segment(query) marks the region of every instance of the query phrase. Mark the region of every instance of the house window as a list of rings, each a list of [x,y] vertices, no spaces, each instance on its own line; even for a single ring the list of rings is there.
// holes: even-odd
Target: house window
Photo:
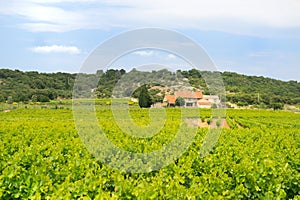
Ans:
[[[186,103],[186,106],[191,107],[193,106],[193,103]]]

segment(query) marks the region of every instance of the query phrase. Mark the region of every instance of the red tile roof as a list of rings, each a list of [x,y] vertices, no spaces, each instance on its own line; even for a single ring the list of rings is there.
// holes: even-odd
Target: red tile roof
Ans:
[[[164,101],[166,101],[170,104],[175,104],[176,98],[174,95],[167,95],[164,97]]]
[[[202,92],[197,92],[181,91],[177,91],[179,92],[175,92],[175,96],[177,97],[188,98],[200,99],[204,97],[203,96]]]

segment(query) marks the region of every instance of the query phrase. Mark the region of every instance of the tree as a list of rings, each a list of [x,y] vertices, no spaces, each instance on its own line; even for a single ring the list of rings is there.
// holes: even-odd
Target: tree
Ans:
[[[4,96],[0,94],[0,102],[5,102],[5,97]]]
[[[35,103],[36,102],[38,101],[38,96],[36,95],[32,95],[31,100],[31,101]]]
[[[8,104],[12,104],[13,103],[13,99],[12,96],[8,96],[7,101]]]
[[[283,104],[281,103],[272,103],[271,102],[270,107],[274,109],[272,110],[282,110],[283,108]]]
[[[178,97],[175,101],[175,105],[177,106],[181,106],[180,107],[185,105],[185,101],[182,97]]]
[[[50,100],[47,96],[43,95],[39,95],[38,97],[38,101],[41,102],[50,102]]]
[[[150,107],[152,103],[151,98],[145,85],[141,87],[141,89],[140,93],[138,97],[139,101],[139,106],[142,108],[148,108]]]

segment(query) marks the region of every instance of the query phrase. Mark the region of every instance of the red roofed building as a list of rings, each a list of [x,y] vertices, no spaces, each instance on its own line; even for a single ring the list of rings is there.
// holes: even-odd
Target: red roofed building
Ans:
[[[166,95],[163,101],[169,106],[175,106],[175,102],[178,97],[180,97],[184,99],[185,101],[185,107],[198,107],[197,103],[201,98],[202,100],[203,96],[202,92],[198,92],[182,91],[178,91],[177,93],[176,91],[174,95]]]
[[[165,95],[164,100],[163,98],[163,102],[167,104],[167,106],[174,107],[175,105],[176,97],[173,95]]]
[[[198,92],[182,91],[177,91],[179,92],[175,92],[175,94],[176,98],[181,97],[185,99],[192,99],[196,100],[195,99],[199,100],[203,98],[203,96],[202,92]]]
[[[176,98],[181,97],[185,100],[185,107],[197,107],[197,101],[201,99],[202,98],[203,98],[202,92],[198,92],[182,91],[177,91],[179,92],[175,92],[175,96]]]

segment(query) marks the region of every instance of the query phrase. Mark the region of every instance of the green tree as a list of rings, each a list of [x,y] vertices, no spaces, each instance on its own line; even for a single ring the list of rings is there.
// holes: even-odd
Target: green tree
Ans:
[[[0,94],[0,102],[5,102],[5,97],[4,96]]]
[[[33,102],[37,102],[38,100],[38,96],[36,95],[32,95],[31,100]]]
[[[283,104],[281,103],[273,103],[269,105],[271,106],[270,107],[274,109],[272,110],[282,110],[283,108]]]
[[[8,96],[7,101],[8,104],[12,104],[13,103],[13,99],[12,96]]]
[[[148,108],[150,107],[152,103],[151,98],[145,85],[141,87],[141,89],[140,93],[138,97],[139,101],[139,106],[142,108]]]
[[[50,100],[47,96],[43,95],[39,95],[38,97],[38,101],[41,102],[49,102]]]
[[[181,106],[180,107],[185,105],[185,101],[182,97],[178,97],[175,101],[175,105],[177,106]]]

